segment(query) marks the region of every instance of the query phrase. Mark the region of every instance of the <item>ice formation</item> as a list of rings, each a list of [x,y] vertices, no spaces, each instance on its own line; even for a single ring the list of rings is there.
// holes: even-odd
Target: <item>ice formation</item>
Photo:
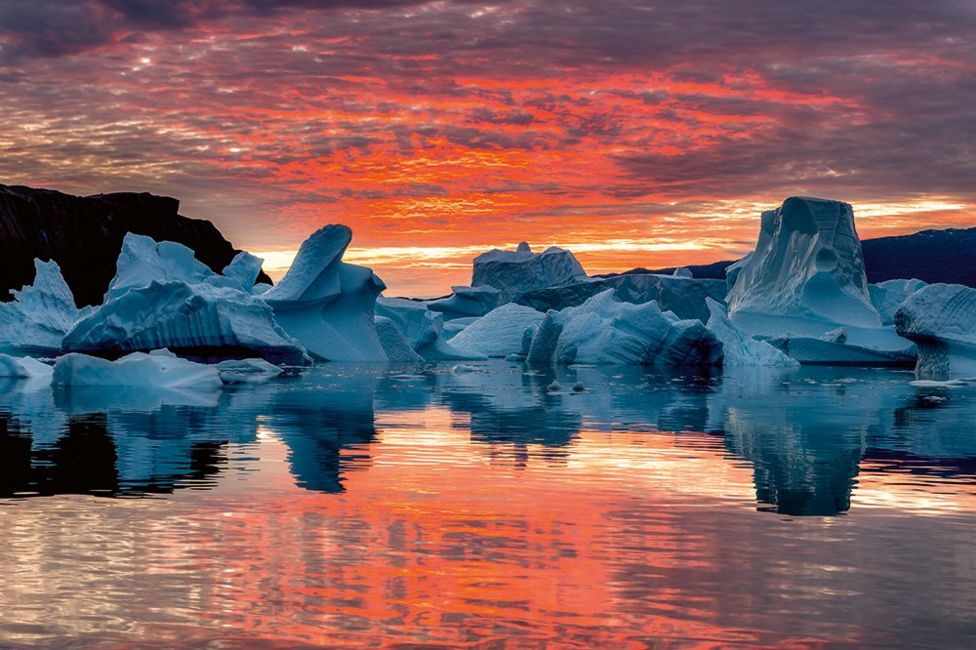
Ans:
[[[233,280],[236,284],[235,288],[239,288],[243,291],[255,294],[256,281],[261,271],[264,260],[243,250],[235,256],[229,265],[222,270],[222,275],[226,278]],[[263,293],[266,287],[270,288],[271,285],[262,285],[256,292]]]
[[[855,231],[852,208],[849,204],[821,199],[790,197],[779,208],[762,214],[760,235],[755,251],[732,267],[727,276],[735,280],[727,298],[729,319],[749,335],[766,337],[801,363],[884,364],[902,364],[911,359],[914,349],[910,342],[898,336],[892,327],[884,327],[878,311],[870,301],[860,242]],[[839,328],[845,329],[845,341],[840,341],[824,335]]]
[[[878,311],[884,325],[892,325],[894,321],[894,315],[900,305],[912,294],[927,285],[925,281],[914,279],[907,280],[895,279],[869,285],[869,293],[872,304]]]
[[[380,298],[376,303],[376,316],[388,318],[401,333],[414,351],[427,361],[453,360],[470,360],[483,359],[486,357],[479,353],[462,351],[451,345],[443,331],[444,326],[443,315],[431,312],[423,302],[399,298]]]
[[[856,233],[851,205],[841,202],[801,197],[790,197],[777,210],[763,212],[759,239],[754,254],[742,264],[727,300],[731,320],[751,334],[775,335],[786,332],[803,336],[819,336],[841,324],[867,328],[881,327],[880,317],[870,302],[860,243]]]
[[[148,286],[128,289],[79,321],[63,340],[63,350],[113,356],[129,352],[168,348],[190,357],[205,359],[260,357],[270,362],[297,365],[307,363],[307,358],[301,346],[276,324],[271,307],[259,298],[235,289],[204,284],[191,285],[181,281],[162,282],[152,281]]]
[[[62,276],[59,265],[53,261],[44,262],[35,259],[36,274],[33,284],[11,292],[14,298],[12,302],[0,303],[0,350],[38,356],[53,356],[60,352],[62,339],[82,313],[76,308],[72,293]]]
[[[50,380],[53,373],[52,367],[33,358],[29,357],[17,357],[0,353],[0,378],[33,379],[31,380],[44,379]]]
[[[894,321],[898,334],[915,342],[918,348],[918,358],[916,369],[916,379],[943,381],[953,379],[976,377],[976,290],[962,285],[934,284],[922,288],[909,296],[896,311]]]
[[[664,311],[670,311],[681,318],[700,319],[703,323],[710,317],[706,298],[723,301],[727,292],[725,281],[709,279],[697,279],[658,274],[634,273],[605,278],[594,278],[578,283],[527,292],[518,297],[515,302],[532,307],[543,312],[553,309],[559,310],[579,305],[591,297],[612,288],[617,301],[641,304],[654,300]]]
[[[219,388],[222,384],[217,366],[201,364],[179,358],[167,350],[156,350],[150,353],[135,352],[114,361],[72,352],[60,357],[55,364],[53,372],[53,384],[60,386],[85,386],[173,389],[193,388],[198,389]]]
[[[252,359],[230,360],[222,361],[216,364],[220,379],[225,384],[261,383],[281,376],[284,372],[282,368],[259,358],[251,358]]]
[[[290,269],[277,285],[261,294],[260,298],[272,306],[277,321],[286,332],[299,341],[315,359],[330,361],[384,362],[387,358],[377,334],[374,319],[374,308],[377,296],[386,287],[370,268],[344,263],[341,258],[351,240],[351,230],[343,225],[327,225],[314,233],[302,244]]]
[[[193,250],[179,243],[167,241],[158,242],[147,236],[128,233],[124,238],[121,251],[117,261],[116,274],[111,281],[105,297],[106,303],[130,290],[148,287],[153,282],[180,281],[189,284],[203,283],[220,277],[204,264],[195,258]]]
[[[753,366],[786,367],[799,366],[798,362],[767,342],[753,339],[747,335],[729,320],[724,305],[708,297],[708,304],[711,314],[706,326],[722,344],[724,356],[723,363],[726,367]]]
[[[673,277],[691,279],[694,277],[692,271],[685,267],[677,267],[673,272]]]
[[[476,287],[487,285],[494,287],[500,291],[504,301],[508,301],[527,291],[582,281],[587,278],[585,271],[571,252],[557,247],[550,247],[540,254],[533,253],[529,245],[524,242],[518,245],[517,251],[507,251],[494,249],[475,258],[474,263],[472,285]]]
[[[698,320],[682,320],[669,312],[663,312],[655,301],[639,305],[616,301],[612,290],[607,289],[578,306],[559,311],[550,311],[539,325],[529,347],[528,358],[531,363],[553,362],[559,364],[651,364],[680,367],[687,366],[707,367],[722,364],[722,343]]]
[[[489,357],[505,357],[511,354],[520,354],[523,350],[523,343],[528,333],[529,338],[546,315],[530,307],[509,303],[493,310],[464,329],[451,340],[451,345],[463,351],[483,354]]]
[[[413,348],[410,343],[391,319],[383,316],[375,316],[377,334],[390,363],[421,363],[423,359]]]
[[[452,295],[445,298],[428,301],[427,306],[431,311],[442,313],[446,320],[471,317],[481,317],[502,303],[502,292],[493,286],[484,285],[475,287],[456,286],[452,288]]]

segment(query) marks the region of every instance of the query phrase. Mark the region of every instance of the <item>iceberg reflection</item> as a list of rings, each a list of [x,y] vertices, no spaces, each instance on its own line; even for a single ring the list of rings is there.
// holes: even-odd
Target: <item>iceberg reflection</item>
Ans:
[[[909,385],[907,372],[825,368],[728,370],[724,377],[667,374],[638,367],[569,367],[539,373],[514,363],[494,361],[462,366],[436,365],[413,369],[336,365],[317,367],[300,377],[203,393],[90,389],[38,389],[25,382],[6,382],[0,400],[0,496],[73,493],[120,495],[167,493],[183,487],[214,487],[228,468],[260,467],[259,427],[282,442],[294,484],[311,491],[341,493],[347,473],[370,467],[371,446],[383,443],[384,433],[405,427],[414,415],[440,408],[451,414],[450,429],[467,432],[471,454],[493,456],[492,448],[510,447],[521,465],[536,457],[570,459],[585,432],[623,432],[660,439],[693,455],[700,446],[724,449],[726,463],[751,465],[758,508],[788,515],[836,515],[856,504],[859,474],[903,472],[940,479],[976,475],[976,443],[971,424],[976,418],[976,387],[918,388]],[[417,454],[425,442],[417,437]]]

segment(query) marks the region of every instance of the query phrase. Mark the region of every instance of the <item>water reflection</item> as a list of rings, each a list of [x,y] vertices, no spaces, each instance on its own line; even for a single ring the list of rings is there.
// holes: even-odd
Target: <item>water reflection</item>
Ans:
[[[976,632],[976,574],[972,562],[975,389],[918,390],[899,372],[813,369],[785,372],[727,373],[725,377],[663,376],[632,368],[577,368],[536,375],[515,364],[496,362],[468,367],[432,366],[420,370],[323,366],[298,378],[198,395],[50,391],[10,383],[0,395],[0,493],[65,496],[0,500],[0,571],[0,645],[382,647],[644,647],[662,645],[956,645]],[[153,499],[93,499],[86,495],[148,496]]]
[[[871,472],[908,472],[946,479],[973,475],[976,464],[976,388],[918,389],[908,385],[906,374],[889,371],[815,368],[790,371],[742,371],[721,377],[665,376],[638,368],[576,368],[540,373],[510,363],[496,362],[470,366],[434,366],[416,370],[345,366],[321,366],[303,377],[203,394],[52,389],[8,381],[0,401],[0,496],[72,494],[138,495],[212,486],[222,471],[248,471],[248,451],[263,430],[283,441],[288,450],[287,461],[297,486],[324,493],[341,493],[346,474],[369,466],[371,446],[378,443],[377,412],[389,431],[409,420],[408,414],[435,407],[447,409],[474,446],[509,450],[512,463],[524,465],[537,447],[550,459],[569,459],[583,431],[623,431],[672,436],[675,449],[722,444],[730,460],[743,459],[752,464],[758,508],[788,515],[832,515],[849,511],[862,467]]]

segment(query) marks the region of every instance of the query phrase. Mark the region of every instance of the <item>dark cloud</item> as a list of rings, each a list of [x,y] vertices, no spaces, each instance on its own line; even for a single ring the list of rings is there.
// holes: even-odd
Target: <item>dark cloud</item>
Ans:
[[[821,0],[600,0],[423,1],[419,0],[218,0],[158,2],[147,0],[0,0],[0,108],[4,115],[0,178],[69,184],[94,190],[143,187],[199,197],[220,193],[227,216],[239,213],[235,192],[260,205],[322,201],[448,198],[453,194],[544,196],[555,215],[571,197],[640,208],[651,195],[681,201],[813,193],[852,199],[938,195],[976,203],[976,4],[968,0],[866,0],[826,3]],[[360,177],[382,187],[358,187]],[[482,159],[485,169],[469,171]]]

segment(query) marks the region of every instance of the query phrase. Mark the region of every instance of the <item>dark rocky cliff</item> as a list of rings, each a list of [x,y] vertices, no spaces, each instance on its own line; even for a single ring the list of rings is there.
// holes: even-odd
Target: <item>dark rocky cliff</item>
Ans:
[[[3,262],[0,266],[0,300],[8,300],[8,290],[32,283],[34,276],[33,258],[56,260],[79,305],[100,304],[112,277],[124,235],[128,232],[150,236],[158,241],[166,240],[182,243],[195,251],[196,257],[216,272],[220,272],[238,252],[221,234],[211,222],[179,216],[179,201],[173,198],[143,193],[117,193],[78,197],[51,190],[0,185],[0,249],[3,253]],[[271,282],[262,272],[258,282]]]

